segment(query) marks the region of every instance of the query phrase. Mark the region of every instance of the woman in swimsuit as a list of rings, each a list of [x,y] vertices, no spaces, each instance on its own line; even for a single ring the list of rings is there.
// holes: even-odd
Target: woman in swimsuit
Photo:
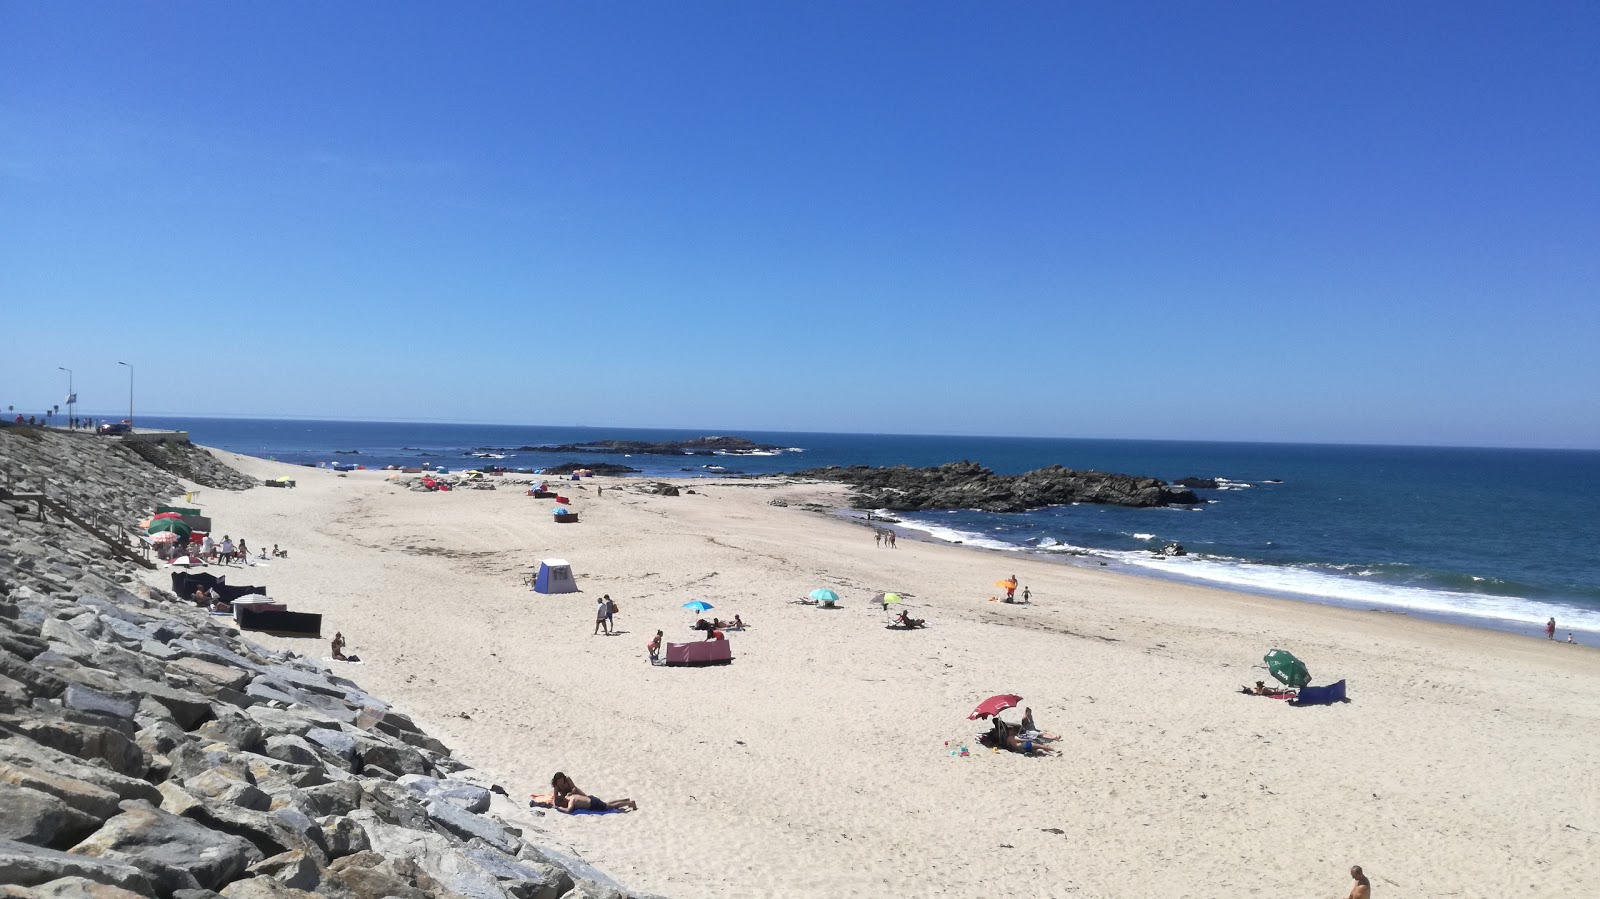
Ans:
[[[596,797],[586,794],[564,773],[557,772],[552,779],[552,805],[556,810],[567,813],[585,810],[595,811],[618,810],[631,811],[637,809],[637,803],[630,799],[625,799],[608,802]]]

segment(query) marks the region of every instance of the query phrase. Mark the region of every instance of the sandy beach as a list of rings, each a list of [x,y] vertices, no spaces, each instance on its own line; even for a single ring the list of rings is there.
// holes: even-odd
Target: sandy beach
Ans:
[[[648,496],[627,478],[565,483],[581,523],[554,525],[549,504],[514,489],[413,493],[381,472],[329,472],[218,453],[253,476],[295,476],[298,489],[202,490],[195,502],[227,533],[257,550],[279,543],[291,558],[227,573],[229,583],[257,583],[298,611],[318,611],[364,661],[343,672],[413,715],[517,797],[544,790],[558,769],[598,796],[638,800],[638,813],[573,818],[521,808],[516,822],[543,829],[628,885],[672,896],[1064,896],[1085,897],[1344,896],[1350,864],[1364,865],[1378,897],[1576,896],[1600,893],[1600,787],[1588,776],[1600,760],[1600,650],[1388,614],[1339,609],[1115,574],[1091,568],[909,539],[883,550],[866,528],[800,504],[844,505],[839,487],[766,481],[680,481],[695,494]],[[1061,734],[1058,757],[1029,758],[980,748],[968,711],[994,693],[1020,693],[1043,728]],[[706,599],[724,619],[740,613],[751,629],[729,635],[736,662],[717,668],[652,668],[643,650],[658,627],[670,641],[696,641],[687,600]],[[1320,683],[1347,679],[1351,703],[1302,709],[1236,691],[1266,675],[1260,657],[1275,646],[1296,652]],[[555,597],[531,593],[521,579],[547,556],[571,561],[582,593]],[[927,630],[889,631],[869,596],[899,590]],[[607,592],[620,604],[618,637],[593,636],[595,601]],[[1032,605],[994,604],[995,581],[1015,573],[1032,591]],[[820,586],[839,591],[842,608],[831,612],[790,602]],[[260,637],[259,642],[326,658],[328,643]]]

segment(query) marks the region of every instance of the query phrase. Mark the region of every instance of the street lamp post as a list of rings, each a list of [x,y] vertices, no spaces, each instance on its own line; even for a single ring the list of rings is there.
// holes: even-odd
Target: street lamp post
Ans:
[[[128,363],[119,361],[118,364],[128,367],[129,371],[129,415],[128,419],[130,432],[131,433],[133,429],[133,377],[134,367]]]
[[[75,414],[74,409],[76,398],[73,388],[73,373],[70,368],[62,367],[58,367],[59,370],[67,371],[69,378],[69,389],[67,399],[67,404],[69,411],[69,427],[75,427]]]

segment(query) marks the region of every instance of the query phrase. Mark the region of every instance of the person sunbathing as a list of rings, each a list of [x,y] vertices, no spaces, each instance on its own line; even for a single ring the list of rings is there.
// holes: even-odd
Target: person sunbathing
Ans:
[[[1293,697],[1297,695],[1296,691],[1287,689],[1280,689],[1276,687],[1267,687],[1263,681],[1256,681],[1254,687],[1241,687],[1240,692],[1250,695],[1256,695],[1274,698]]]
[[[609,810],[618,810],[631,811],[637,809],[637,803],[630,799],[617,800],[608,802],[597,797],[586,794],[565,773],[557,772],[552,779],[551,805],[558,811],[569,814],[579,811],[590,811],[601,812]]]
[[[1049,747],[1034,739],[1033,735],[1024,733],[1020,725],[1010,725],[995,717],[993,730],[987,735],[988,741],[993,746],[1026,755],[1042,754],[1049,755],[1058,754],[1058,750]]]
[[[336,632],[331,644],[332,658],[335,660],[345,661],[347,658],[343,651],[346,642],[341,632]]]
[[[896,625],[909,629],[913,629],[927,626],[924,619],[913,618],[909,617],[906,611],[902,610],[894,620]]]
[[[1031,707],[1025,707],[1024,715],[1019,726],[1020,733],[1025,736],[1037,740],[1057,740],[1061,739],[1059,735],[1041,731],[1035,723]]]
[[[692,627],[692,630],[707,631],[713,630],[715,626],[710,622],[703,618],[700,618]]]

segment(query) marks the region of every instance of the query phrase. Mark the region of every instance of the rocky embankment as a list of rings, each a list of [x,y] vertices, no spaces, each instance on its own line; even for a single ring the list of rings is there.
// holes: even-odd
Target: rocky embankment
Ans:
[[[0,432],[0,464],[13,475],[0,506],[0,897],[205,899],[219,894],[230,899],[548,899],[628,896],[628,892],[577,857],[486,813],[494,803],[506,808],[505,792],[469,768],[408,717],[312,659],[248,643],[231,625],[140,581],[131,562],[119,561],[81,527],[24,498],[40,491],[74,506],[80,523],[148,509],[185,489],[176,478],[109,442],[4,427]]]
[[[833,466],[796,472],[795,476],[847,483],[853,487],[852,504],[855,508],[901,511],[960,508],[997,512],[1017,512],[1053,505],[1082,502],[1144,507],[1197,504],[1202,501],[1190,490],[1174,487],[1156,478],[1067,469],[1056,465],[1016,475],[998,475],[974,462],[962,461],[931,468],[851,466]]]

